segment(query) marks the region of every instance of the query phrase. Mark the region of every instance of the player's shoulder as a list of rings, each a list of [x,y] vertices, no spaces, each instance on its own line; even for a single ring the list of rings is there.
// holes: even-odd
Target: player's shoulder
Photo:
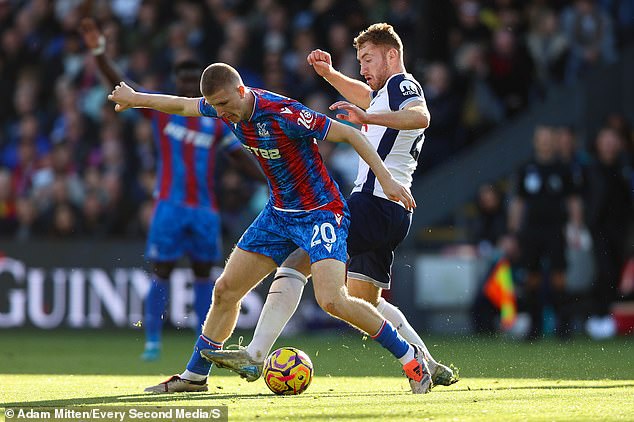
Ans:
[[[297,100],[272,92],[259,89],[255,93],[258,97],[258,117],[272,118],[279,121],[293,121],[303,115],[307,115],[311,110],[307,107]]]
[[[388,80],[386,84],[386,88],[389,94],[395,93],[406,96],[413,95],[422,95],[422,89],[420,84],[414,77],[414,76],[408,73],[399,73],[391,76]]]
[[[253,91],[257,99],[257,112],[259,116],[279,116],[284,117],[284,115],[289,114],[301,105],[299,102],[293,99],[277,93],[260,89],[252,88]]]
[[[392,75],[385,84],[385,89],[389,98],[390,108],[393,110],[398,110],[403,101],[415,98],[423,98],[423,93],[421,85],[411,74],[405,73],[397,73],[399,74]]]

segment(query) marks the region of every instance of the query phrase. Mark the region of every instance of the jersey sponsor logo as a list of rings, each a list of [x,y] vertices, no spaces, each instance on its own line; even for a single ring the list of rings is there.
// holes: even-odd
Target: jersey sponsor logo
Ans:
[[[279,149],[266,149],[254,147],[243,145],[243,147],[256,156],[261,157],[265,159],[277,159],[281,158],[281,153],[280,155]]]
[[[205,148],[209,149],[213,141],[213,137],[211,134],[195,131],[183,126],[170,122],[163,128],[163,133],[167,136],[179,142],[190,143],[197,147]]]
[[[406,96],[414,95],[418,95],[417,87],[416,86],[414,82],[406,79],[399,84],[399,88],[403,95]]]
[[[266,123],[261,122],[256,124],[258,135],[260,137],[268,137],[271,135],[270,134],[266,126]]]
[[[297,122],[303,126],[307,129],[312,129],[312,125],[314,121],[314,116],[310,111],[306,110],[302,110],[298,119]]]
[[[292,114],[292,111],[286,107],[283,107],[281,110],[280,114]]]
[[[343,216],[343,215],[338,213],[334,213],[334,216],[336,221],[339,227],[340,225],[341,227],[341,223]]]

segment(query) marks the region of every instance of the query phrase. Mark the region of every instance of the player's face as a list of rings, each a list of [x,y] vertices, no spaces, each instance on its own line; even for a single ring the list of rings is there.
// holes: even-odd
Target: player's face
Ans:
[[[387,48],[385,47],[377,46],[371,43],[364,43],[357,53],[357,58],[360,64],[360,73],[365,79],[371,89],[375,91],[381,89],[390,75],[387,60]]]
[[[219,117],[227,119],[233,123],[237,123],[242,120],[247,120],[249,116],[245,116],[245,111],[246,103],[244,92],[244,87],[237,87],[233,88],[221,88],[213,94],[205,97],[205,100],[214,107]]]

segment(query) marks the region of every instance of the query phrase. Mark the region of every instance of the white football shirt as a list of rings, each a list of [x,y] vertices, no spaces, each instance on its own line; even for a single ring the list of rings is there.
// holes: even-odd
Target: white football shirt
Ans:
[[[363,125],[361,130],[376,150],[386,166],[396,180],[410,188],[412,181],[412,175],[417,166],[417,162],[424,140],[424,129],[399,130],[376,125]],[[402,110],[406,105],[413,101],[425,101],[421,86],[409,73],[400,73],[391,76],[382,88],[377,91],[372,92],[372,98],[369,108],[365,111],[369,113],[386,112]],[[366,192],[387,199],[380,184],[366,162],[359,158],[358,172],[352,192]]]

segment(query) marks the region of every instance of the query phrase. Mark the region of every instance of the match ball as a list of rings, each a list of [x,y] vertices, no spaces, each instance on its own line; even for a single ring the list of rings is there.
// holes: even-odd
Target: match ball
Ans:
[[[280,395],[296,395],[300,394],[306,390],[312,381],[314,371],[312,362],[306,353],[298,349],[290,347],[284,347],[274,351],[269,355],[264,364],[263,376],[267,386],[274,393]]]

